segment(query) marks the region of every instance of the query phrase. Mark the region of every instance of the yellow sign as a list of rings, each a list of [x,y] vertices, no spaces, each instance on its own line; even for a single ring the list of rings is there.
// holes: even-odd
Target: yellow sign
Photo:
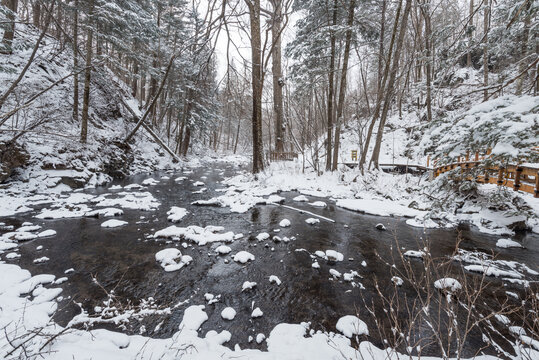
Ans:
[[[357,150],[353,150],[352,149],[351,154],[352,161],[357,161]]]

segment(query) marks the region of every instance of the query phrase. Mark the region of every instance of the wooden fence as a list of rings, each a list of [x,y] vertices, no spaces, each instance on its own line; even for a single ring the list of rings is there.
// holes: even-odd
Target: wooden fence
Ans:
[[[465,157],[460,157],[454,163],[437,166],[437,160],[433,164],[433,175],[436,177],[444,173],[460,167],[461,176],[467,179],[476,181],[480,183],[491,183],[512,188],[516,191],[521,191],[533,194],[537,199],[539,196],[539,167],[528,166],[521,164],[513,164],[502,167],[497,166],[489,167],[485,167],[481,169],[481,174],[477,175],[473,179],[469,174],[469,170],[480,167],[484,159],[490,155],[490,149],[486,154],[482,155],[476,152],[473,160],[470,160],[470,156],[469,152]],[[428,164],[430,159],[426,160]]]

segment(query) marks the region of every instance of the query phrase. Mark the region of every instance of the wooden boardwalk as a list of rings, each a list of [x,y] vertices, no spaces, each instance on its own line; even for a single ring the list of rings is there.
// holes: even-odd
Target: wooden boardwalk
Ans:
[[[537,198],[539,197],[539,165],[527,164],[509,164],[504,167],[496,166],[486,167],[482,166],[484,161],[490,154],[489,150],[484,156],[480,156],[476,152],[474,160],[470,161],[469,153],[464,157],[459,157],[457,161],[453,163],[433,167],[433,176],[436,177],[444,173],[460,168],[460,173],[456,176],[481,183],[489,183],[511,188],[515,191],[521,191],[532,194]],[[473,175],[471,173],[474,168],[477,174]]]

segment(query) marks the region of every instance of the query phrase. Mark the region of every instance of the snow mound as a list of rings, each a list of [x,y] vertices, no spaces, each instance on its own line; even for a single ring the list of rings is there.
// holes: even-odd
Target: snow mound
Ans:
[[[519,243],[515,241],[506,238],[502,238],[497,241],[496,246],[502,248],[522,248],[523,246]]]
[[[220,245],[214,250],[219,254],[227,254],[231,252],[232,250],[231,248],[225,245]]]
[[[105,208],[93,210],[88,212],[83,215],[86,217],[108,217],[119,216],[124,214],[123,210],[115,208],[110,207],[106,208]]]
[[[286,219],[284,219],[280,221],[279,226],[282,227],[289,227],[291,224],[290,220]]]
[[[180,269],[184,266],[188,264],[193,260],[191,256],[187,255],[182,255],[179,249],[175,248],[168,248],[160,251],[155,254],[156,261],[160,263],[161,267],[167,272],[176,271]]]
[[[208,226],[204,228],[198,226],[178,227],[173,225],[164,229],[157,231],[154,235],[155,238],[169,238],[175,240],[182,238],[192,241],[201,246],[213,242],[232,242],[234,239],[234,232],[219,233],[225,229],[220,226]]]
[[[442,290],[448,290],[452,292],[462,289],[462,286],[459,281],[453,278],[441,278],[443,279],[436,280],[434,283],[435,288]]]
[[[397,204],[393,201],[389,200],[361,199],[341,199],[336,202],[336,206],[354,211],[371,215],[384,216],[395,216],[410,217],[423,216],[427,213],[424,211],[417,210],[401,205]]]
[[[226,308],[222,310],[221,315],[222,318],[226,320],[232,320],[234,319],[236,315],[236,311],[231,307],[226,307]]]
[[[338,320],[336,325],[336,329],[345,335],[346,337],[351,338],[355,335],[369,335],[368,329],[366,324],[361,320],[357,317],[353,315],[347,315],[342,317]]]
[[[167,213],[168,216],[167,219],[172,222],[178,222],[189,213],[188,212],[185,208],[178,207],[176,206],[172,206],[170,210]]]
[[[320,223],[320,220],[316,218],[307,218],[305,221],[307,224],[312,225],[319,223]]]
[[[234,255],[233,260],[240,263],[244,264],[248,262],[249,261],[253,261],[255,260],[255,256],[252,254],[246,251],[241,251]]]
[[[328,206],[327,205],[325,202],[321,201],[317,201],[310,203],[310,205],[316,207],[320,208],[324,208]]]
[[[255,318],[262,317],[263,315],[263,313],[259,307],[258,307],[254,309],[251,314],[251,318]]]
[[[115,219],[111,219],[106,221],[101,224],[101,227],[108,228],[112,228],[119,227],[125,225],[129,224],[127,223],[129,222]]]
[[[258,283],[254,282],[245,281],[242,286],[242,291],[249,290],[253,289],[257,284]]]
[[[310,200],[304,195],[300,195],[295,197],[294,196],[293,201],[300,202],[307,202]]]
[[[271,275],[269,278],[270,283],[275,283],[276,285],[280,285],[282,283],[280,279],[276,276],[275,275]]]

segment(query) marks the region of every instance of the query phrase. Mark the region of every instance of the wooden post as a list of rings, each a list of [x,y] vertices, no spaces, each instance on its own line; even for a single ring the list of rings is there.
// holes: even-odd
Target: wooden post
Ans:
[[[478,162],[479,158],[479,153],[477,150],[475,153],[475,160],[473,161]]]
[[[535,192],[534,196],[537,198],[539,198],[539,170],[535,175]]]
[[[427,160],[427,167],[429,167],[430,159],[430,155],[428,155]]]
[[[498,172],[498,176],[497,185],[501,186],[502,185],[504,181],[503,182],[504,174],[504,168],[502,167],[500,167]]]
[[[488,184],[490,179],[489,174],[489,172],[487,168],[485,168],[485,174],[484,179],[486,181],[484,182]]]
[[[523,168],[521,167],[516,167],[515,171],[514,184],[514,188],[513,186],[514,191],[518,191],[520,187],[521,174],[523,170]]]
[[[467,151],[466,156],[466,162],[470,161],[469,160],[469,157],[470,153],[471,152]]]

